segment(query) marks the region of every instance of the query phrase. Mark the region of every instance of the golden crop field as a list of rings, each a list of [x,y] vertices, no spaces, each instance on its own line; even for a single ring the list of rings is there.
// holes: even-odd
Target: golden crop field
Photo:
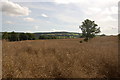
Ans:
[[[3,64],[2,69],[3,69],[2,74],[3,78],[95,78],[114,77],[118,77],[118,38],[115,36],[110,36],[106,37],[98,37],[94,38],[87,42],[79,43],[81,42],[79,41],[83,39],[62,39],[44,40],[35,40],[21,41],[11,42],[3,41],[2,50],[2,59],[3,57],[2,66]]]

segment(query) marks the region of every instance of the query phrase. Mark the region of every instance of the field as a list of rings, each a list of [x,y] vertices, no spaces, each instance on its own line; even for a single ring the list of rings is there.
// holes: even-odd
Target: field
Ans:
[[[97,37],[93,39],[92,39],[88,42],[79,43],[81,42],[79,41],[83,39],[62,39],[42,40],[35,40],[21,41],[11,42],[3,41],[2,50],[3,65],[2,68],[3,69],[2,73],[3,78],[95,78],[114,77],[118,77],[118,38],[115,36],[111,36],[107,37]]]
[[[39,33],[34,33],[36,39],[39,39],[39,36],[43,35],[46,36],[53,36],[57,38],[58,39],[72,38],[77,38],[81,37],[81,33],[69,32],[46,32],[42,33],[38,32]]]

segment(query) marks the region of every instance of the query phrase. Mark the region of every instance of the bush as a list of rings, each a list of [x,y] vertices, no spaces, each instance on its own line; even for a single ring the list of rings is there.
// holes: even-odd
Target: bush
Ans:
[[[35,38],[34,34],[30,33],[17,33],[13,31],[14,32],[8,32],[10,33],[6,32],[3,32],[2,35],[2,39],[4,39],[10,41],[15,41],[28,40],[35,40]]]
[[[28,36],[24,33],[20,33],[19,35],[19,39],[20,41],[23,40],[27,40],[28,38]]]
[[[35,38],[34,34],[30,33],[26,33],[27,37],[27,40],[35,40]]]
[[[88,38],[85,38],[84,41],[87,42],[88,42]]]
[[[83,43],[82,39],[80,42],[81,43]]]
[[[107,36],[104,34],[99,35],[102,37],[103,36]]]
[[[120,34],[118,34],[118,38],[120,41]]]
[[[10,34],[9,32],[8,39],[10,41],[18,41],[19,39],[19,37],[17,33],[13,32],[11,32]]]
[[[45,35],[41,35],[40,34],[39,39],[57,39],[57,37],[55,36],[49,36]]]
[[[8,40],[8,33],[7,32],[3,32],[2,35],[2,39]]]

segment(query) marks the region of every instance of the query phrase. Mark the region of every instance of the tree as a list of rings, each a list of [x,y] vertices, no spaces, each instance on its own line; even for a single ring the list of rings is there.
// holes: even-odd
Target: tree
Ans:
[[[40,34],[39,39],[57,39],[57,37],[55,36],[51,36],[45,35],[41,35]]]
[[[102,37],[103,36],[107,36],[104,34],[99,35]]]
[[[46,39],[45,35],[41,35],[40,34],[39,39]]]
[[[8,38],[9,41],[18,41],[19,39],[18,34],[13,31],[14,32],[9,33]]]
[[[118,34],[118,38],[120,41],[120,34]]]
[[[29,40],[35,40],[35,38],[34,34],[30,33],[26,33],[28,41]]]
[[[19,35],[19,39],[20,41],[23,40],[27,40],[28,38],[28,36],[24,33],[20,33]]]
[[[7,32],[3,32],[2,35],[2,39],[8,40],[8,33]]]
[[[86,19],[86,21],[85,19],[83,23],[82,21],[82,25],[78,27],[81,29],[82,33],[82,37],[86,38],[83,40],[87,41],[91,38],[95,37],[96,34],[101,32],[100,29],[100,27],[97,28],[97,26],[99,25],[95,24],[95,22],[88,19]]]

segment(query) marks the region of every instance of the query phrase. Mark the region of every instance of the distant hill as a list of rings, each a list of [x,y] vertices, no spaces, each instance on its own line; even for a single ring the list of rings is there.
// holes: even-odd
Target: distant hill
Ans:
[[[40,36],[54,36],[58,39],[71,38],[80,38],[81,37],[81,33],[73,32],[38,32],[34,33],[31,34],[34,34],[35,38],[35,39],[39,39]],[[3,33],[5,32],[0,32],[0,38],[2,38],[2,33]],[[20,34],[25,32],[14,32]],[[12,32],[8,32],[6,33],[10,33]]]
[[[81,35],[81,33],[71,32],[38,32],[36,33],[32,33],[35,35],[36,39],[38,39],[40,35],[51,36],[55,36],[61,38],[79,38]]]

